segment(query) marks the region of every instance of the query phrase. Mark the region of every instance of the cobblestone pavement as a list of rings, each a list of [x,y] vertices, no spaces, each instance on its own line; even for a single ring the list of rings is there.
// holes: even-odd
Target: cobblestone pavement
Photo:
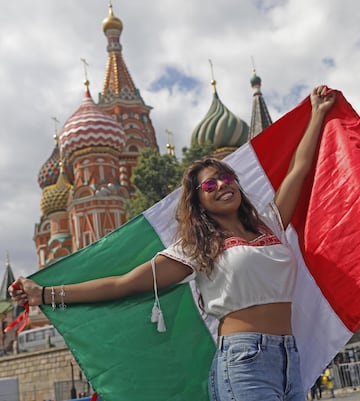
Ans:
[[[329,393],[326,390],[323,395],[322,400],[326,400],[343,401],[341,400],[348,401],[360,401],[360,388],[355,389],[349,388],[347,389],[335,390],[335,398],[331,398]]]

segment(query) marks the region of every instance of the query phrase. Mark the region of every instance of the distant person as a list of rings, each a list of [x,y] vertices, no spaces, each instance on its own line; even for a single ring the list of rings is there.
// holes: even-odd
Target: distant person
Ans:
[[[318,400],[322,398],[322,390],[321,386],[322,384],[322,376],[320,375],[315,382],[311,388],[311,400],[315,400],[316,399]]]
[[[325,382],[326,388],[329,390],[331,398],[335,398],[334,387],[334,382],[330,367],[327,367],[324,372],[323,379],[324,377],[323,382]]]

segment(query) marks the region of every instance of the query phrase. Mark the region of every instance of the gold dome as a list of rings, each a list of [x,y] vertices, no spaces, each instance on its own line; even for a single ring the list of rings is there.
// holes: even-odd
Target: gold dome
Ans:
[[[51,185],[44,188],[40,205],[43,215],[46,216],[54,212],[62,211],[66,211],[68,203],[69,194],[73,186],[70,184],[63,171],[61,171],[60,175],[56,183],[56,184]]]
[[[122,31],[123,27],[123,24],[119,18],[115,17],[113,13],[112,4],[109,4],[109,13],[108,17],[103,20],[102,27],[103,31],[105,32],[109,29],[117,29],[121,31]]]

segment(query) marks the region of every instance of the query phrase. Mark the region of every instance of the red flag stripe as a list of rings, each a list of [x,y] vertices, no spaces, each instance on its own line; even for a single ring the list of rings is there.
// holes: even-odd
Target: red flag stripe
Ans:
[[[359,117],[341,93],[337,92],[336,106],[327,115],[319,147],[318,158],[306,183],[293,221],[299,240],[300,247],[308,269],[331,306],[348,329],[354,332],[360,327],[360,302],[354,302],[360,295],[360,232],[357,226],[360,219],[360,134]],[[289,113],[251,141],[259,161],[276,191],[286,173],[292,154],[306,128],[311,110],[309,97]]]

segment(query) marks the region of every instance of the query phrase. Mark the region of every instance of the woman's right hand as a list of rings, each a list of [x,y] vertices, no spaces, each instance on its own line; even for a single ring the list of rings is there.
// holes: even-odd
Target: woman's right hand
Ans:
[[[8,291],[10,295],[12,300],[16,302],[23,307],[27,302],[31,306],[36,306],[42,304],[42,287],[35,283],[33,280],[24,278],[25,277],[19,277],[16,281],[9,286]]]

